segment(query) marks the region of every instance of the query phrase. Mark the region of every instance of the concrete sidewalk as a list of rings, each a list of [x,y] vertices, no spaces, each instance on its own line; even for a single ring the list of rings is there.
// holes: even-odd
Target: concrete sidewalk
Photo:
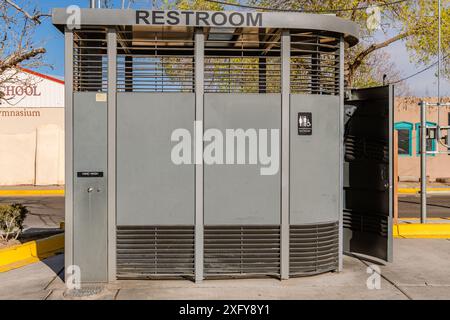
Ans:
[[[394,254],[395,262],[381,267],[381,289],[368,290],[366,283],[368,278],[367,267],[370,263],[351,257],[344,257],[344,271],[340,273],[328,273],[311,277],[296,278],[281,282],[276,279],[259,279],[207,280],[199,285],[186,280],[128,281],[120,281],[104,286],[101,292],[84,299],[247,299],[450,299],[450,241],[446,239],[396,239],[394,243]],[[74,297],[65,295],[65,287],[61,278],[63,274],[63,256],[59,255],[35,264],[23,268],[0,274],[0,299],[74,299]],[[87,287],[94,292],[99,287]]]

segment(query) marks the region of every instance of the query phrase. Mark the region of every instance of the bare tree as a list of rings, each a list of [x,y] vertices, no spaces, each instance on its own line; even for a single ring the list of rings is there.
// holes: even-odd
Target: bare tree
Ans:
[[[13,84],[30,85],[31,77],[23,77],[20,73],[20,67],[31,68],[35,68],[44,65],[42,60],[43,56],[46,52],[46,49],[35,42],[34,34],[37,27],[41,24],[43,19],[49,15],[41,12],[35,7],[30,6],[30,1],[25,1],[0,0],[0,103],[8,100],[4,91],[5,84]]]

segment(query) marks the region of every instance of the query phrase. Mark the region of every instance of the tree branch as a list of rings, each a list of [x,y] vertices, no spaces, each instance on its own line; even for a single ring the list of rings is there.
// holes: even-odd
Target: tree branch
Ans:
[[[25,17],[33,21],[37,24],[41,24],[41,20],[40,22],[41,17],[47,16],[51,16],[49,14],[45,14],[39,13],[32,15],[29,13],[24,9],[11,0],[5,0],[6,4],[7,3],[18,11],[22,13]]]
[[[20,53],[17,52],[12,54],[7,58],[3,61],[0,61],[0,74],[1,74],[8,69],[12,68],[16,66],[22,62],[26,60],[28,60],[42,54],[46,53],[46,49],[44,48],[36,48],[38,49],[33,49],[29,51]]]
[[[406,38],[414,33],[413,30],[411,30],[399,34],[391,38],[379,43],[375,43],[371,45],[367,48],[359,53],[355,58],[352,63],[349,63],[349,68],[348,81],[349,85],[351,85],[355,71],[360,67],[363,62],[365,58],[373,52],[382,48],[386,47],[395,42]]]

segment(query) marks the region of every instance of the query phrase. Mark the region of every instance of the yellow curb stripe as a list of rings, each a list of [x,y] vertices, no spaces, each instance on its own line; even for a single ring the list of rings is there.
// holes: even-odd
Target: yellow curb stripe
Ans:
[[[0,272],[4,272],[24,266],[41,260],[49,257],[64,250],[64,234],[59,234],[45,239],[27,242],[27,243],[0,250]]]
[[[396,238],[408,238],[441,239],[450,239],[450,224],[435,224],[400,224],[394,225],[393,230],[393,236]]]
[[[420,188],[398,188],[398,193],[401,194],[415,194],[420,192]],[[442,192],[446,192],[450,193],[450,188],[427,188],[427,193]]]
[[[0,196],[10,197],[13,196],[41,196],[45,195],[52,196],[63,196],[64,194],[64,190],[60,189],[56,189],[50,190],[51,189],[47,190],[0,190]]]

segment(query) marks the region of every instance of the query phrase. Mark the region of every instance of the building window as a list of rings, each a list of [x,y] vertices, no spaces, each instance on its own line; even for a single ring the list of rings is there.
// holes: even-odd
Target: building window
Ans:
[[[398,155],[401,156],[411,156],[412,154],[412,136],[413,124],[408,122],[397,122],[394,126],[398,133]]]
[[[421,150],[420,145],[420,140],[421,142],[420,135],[420,123],[416,123],[415,125],[416,135],[416,155],[420,155]],[[436,151],[436,140],[434,139],[426,139],[426,150],[429,151]],[[426,125],[427,128],[436,126],[436,123],[431,122],[427,122]],[[434,156],[434,154],[431,155]]]

